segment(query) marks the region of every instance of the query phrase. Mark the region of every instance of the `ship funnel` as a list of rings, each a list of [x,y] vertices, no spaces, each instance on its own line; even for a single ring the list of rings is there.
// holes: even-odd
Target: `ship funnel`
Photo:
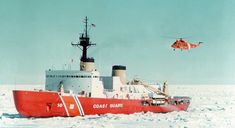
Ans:
[[[122,83],[122,84],[126,84],[127,83],[126,76],[126,66],[118,65],[114,65],[112,68],[112,76],[116,76],[120,77],[120,79]]]
[[[85,60],[81,60],[80,65],[80,70],[83,71],[91,71],[95,70],[95,68],[94,59],[92,58],[86,58]]]

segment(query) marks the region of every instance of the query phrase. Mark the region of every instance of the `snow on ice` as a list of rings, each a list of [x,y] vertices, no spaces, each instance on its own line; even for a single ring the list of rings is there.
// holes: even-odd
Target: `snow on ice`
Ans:
[[[41,118],[25,118],[20,116],[16,110],[14,104],[12,93],[12,89],[25,89],[40,88],[40,86],[26,86],[18,85],[14,86],[10,85],[0,85],[0,128],[50,128],[54,127],[59,128],[107,128],[105,127],[114,128],[134,128],[132,127],[139,128],[202,128],[235,128],[235,85],[191,85],[177,86],[171,85],[170,88],[171,95],[190,96],[192,99],[190,106],[187,111],[176,112],[166,113],[137,113],[129,115],[117,114],[119,115],[109,114],[99,116],[97,115],[93,115],[82,117],[63,117]]]

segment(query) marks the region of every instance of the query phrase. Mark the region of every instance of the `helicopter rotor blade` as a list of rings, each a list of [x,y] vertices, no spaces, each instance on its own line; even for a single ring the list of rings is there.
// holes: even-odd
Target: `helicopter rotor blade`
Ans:
[[[183,36],[185,37],[177,36],[178,37],[170,36],[162,36],[163,38],[172,39],[187,39],[193,37],[191,36]]]
[[[177,39],[177,37],[169,36],[161,36],[162,38],[171,39]]]

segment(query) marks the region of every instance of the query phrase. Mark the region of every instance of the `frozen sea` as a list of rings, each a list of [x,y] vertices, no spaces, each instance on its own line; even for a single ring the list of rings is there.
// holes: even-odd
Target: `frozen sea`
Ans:
[[[67,128],[132,128],[197,128],[235,128],[235,85],[171,85],[169,86],[171,95],[175,95],[190,96],[192,99],[191,104],[187,111],[175,112],[168,113],[164,114],[160,113],[138,113],[129,115],[117,114],[119,115],[109,114],[99,116],[95,115],[82,117],[64,117],[42,118],[24,118],[19,115],[15,108],[12,93],[12,89],[21,89],[42,88],[39,86],[11,85],[0,85],[0,128]]]

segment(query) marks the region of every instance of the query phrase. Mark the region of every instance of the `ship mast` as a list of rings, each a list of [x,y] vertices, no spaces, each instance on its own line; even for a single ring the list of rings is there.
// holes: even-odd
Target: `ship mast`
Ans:
[[[88,25],[88,19],[89,18],[85,17],[85,22],[84,20],[85,26],[85,32],[81,34],[80,38],[79,38],[80,40],[81,41],[76,44],[73,44],[72,42],[72,46],[79,47],[82,51],[82,56],[80,60],[84,62],[91,61],[93,60],[94,63],[94,59],[92,58],[88,58],[87,55],[87,50],[91,45],[95,45],[96,44],[92,44],[89,40],[90,40],[89,37],[87,30],[89,29],[87,29]]]
[[[90,39],[87,31],[88,29],[87,30],[88,24],[88,19],[89,18],[85,17],[85,22],[84,20],[85,25],[85,29],[84,34],[83,32],[79,38],[79,42],[78,42],[75,44],[72,43],[72,46],[79,47],[82,51],[82,56],[80,60],[81,62],[80,66],[80,70],[88,71],[93,70],[93,69],[95,67],[91,66],[91,62],[93,66],[94,64],[94,58],[90,57],[92,58],[87,57],[87,50],[90,46],[94,45],[96,44],[94,44],[89,41]]]

